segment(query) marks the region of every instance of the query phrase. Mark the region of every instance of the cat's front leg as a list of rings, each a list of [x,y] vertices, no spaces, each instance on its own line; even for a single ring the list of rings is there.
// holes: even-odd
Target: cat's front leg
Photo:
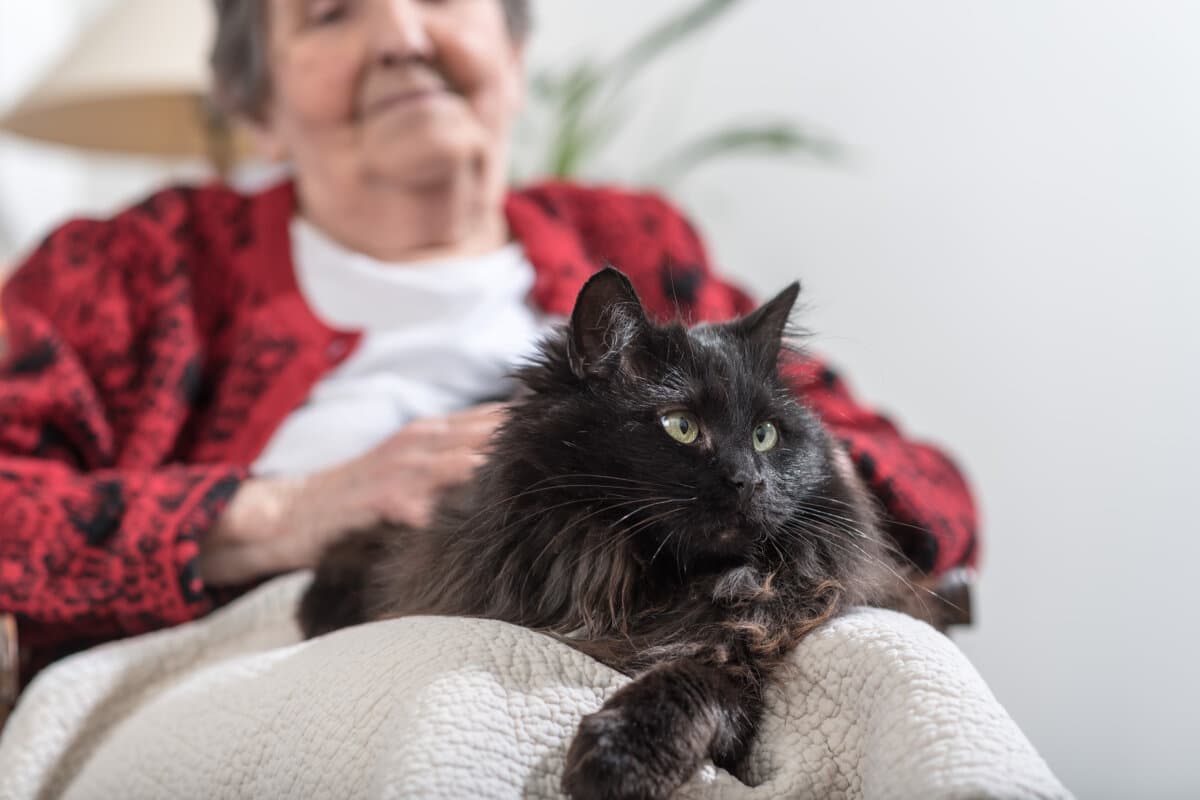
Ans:
[[[730,665],[714,666],[690,659],[657,665],[617,692],[600,710],[584,718],[568,751],[562,787],[575,800],[607,798],[666,798],[698,770],[705,758],[711,757],[724,767],[735,767],[744,756],[761,713],[761,689],[747,670]]]
[[[297,612],[297,618],[306,638],[310,638],[370,620],[367,597],[370,571],[386,553],[386,540],[393,534],[389,528],[381,527],[351,532],[331,544],[322,555],[314,571],[314,577],[301,599]]]

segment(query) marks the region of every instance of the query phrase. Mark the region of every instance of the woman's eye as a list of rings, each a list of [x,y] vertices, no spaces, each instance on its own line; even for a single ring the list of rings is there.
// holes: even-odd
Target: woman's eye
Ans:
[[[336,22],[343,18],[347,9],[345,0],[315,0],[309,3],[306,17],[309,23],[315,25],[324,25]]]
[[[771,422],[763,422],[756,426],[753,432],[752,437],[754,448],[759,452],[765,452],[771,450],[777,445],[779,436],[776,428]]]
[[[695,416],[687,412],[678,411],[665,414],[660,419],[663,428],[671,438],[683,444],[693,444],[699,437],[699,423]]]

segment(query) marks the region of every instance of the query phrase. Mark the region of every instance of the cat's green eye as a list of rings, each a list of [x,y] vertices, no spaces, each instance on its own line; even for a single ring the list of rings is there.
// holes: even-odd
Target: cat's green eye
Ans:
[[[754,447],[758,452],[765,452],[771,450],[777,445],[779,436],[776,428],[771,422],[764,422],[756,426],[753,432],[752,436]]]
[[[699,423],[695,416],[687,412],[677,411],[662,415],[660,419],[663,428],[671,438],[683,444],[693,444],[699,437]]]

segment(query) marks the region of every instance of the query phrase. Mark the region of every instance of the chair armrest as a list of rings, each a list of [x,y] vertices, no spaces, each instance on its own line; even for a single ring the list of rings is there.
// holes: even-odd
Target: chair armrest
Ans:
[[[17,640],[17,629],[15,618],[9,614],[0,614],[0,729],[2,729],[9,713],[15,704],[19,688],[19,654]]]
[[[925,593],[924,609],[930,618],[928,621],[941,631],[946,632],[949,627],[973,625],[972,593],[975,577],[974,570],[959,566],[938,577],[931,576],[915,582]]]

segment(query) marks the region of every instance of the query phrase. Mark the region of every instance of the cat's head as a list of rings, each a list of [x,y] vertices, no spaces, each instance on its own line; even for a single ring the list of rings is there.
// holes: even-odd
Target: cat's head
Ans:
[[[504,436],[506,455],[530,490],[522,503],[549,515],[560,515],[564,530],[587,523],[589,530],[610,530],[614,541],[630,541],[648,558],[684,565],[709,557],[726,557],[769,546],[805,502],[828,493],[837,478],[827,436],[813,414],[798,404],[776,368],[799,285],[793,284],[744,318],[721,324],[704,324],[688,329],[678,323],[659,325],[650,320],[628,278],[612,268],[594,275],[581,290],[565,335],[546,344],[542,360],[521,374],[532,393],[514,413]]]

